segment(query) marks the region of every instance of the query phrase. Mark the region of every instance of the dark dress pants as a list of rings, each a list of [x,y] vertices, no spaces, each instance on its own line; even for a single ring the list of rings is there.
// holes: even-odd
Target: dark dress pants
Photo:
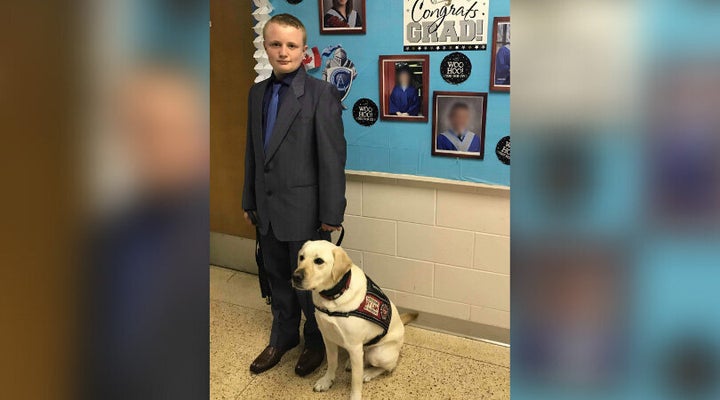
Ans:
[[[311,292],[295,290],[291,285],[291,276],[297,267],[297,255],[306,240],[286,242],[279,241],[270,226],[267,235],[260,235],[260,244],[262,251],[264,264],[270,286],[272,298],[271,306],[273,318],[270,341],[271,346],[285,349],[293,347],[299,343],[299,328],[301,320],[301,309],[306,319],[303,331],[306,347],[323,350],[324,344],[314,316],[314,306],[312,300]],[[315,237],[309,238],[307,240],[330,240],[330,232],[316,232]]]

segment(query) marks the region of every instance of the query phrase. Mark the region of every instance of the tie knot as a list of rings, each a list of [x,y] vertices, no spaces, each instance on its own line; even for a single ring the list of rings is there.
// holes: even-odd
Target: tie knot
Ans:
[[[273,89],[272,87],[273,93],[273,95],[277,95],[282,85],[281,83],[273,83]]]

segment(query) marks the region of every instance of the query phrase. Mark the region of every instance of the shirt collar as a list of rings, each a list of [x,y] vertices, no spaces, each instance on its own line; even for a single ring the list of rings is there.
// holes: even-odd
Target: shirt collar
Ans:
[[[336,11],[338,14],[339,15],[344,19],[346,20],[346,17],[343,17],[341,12],[340,12],[338,8],[334,7],[331,8]]]
[[[292,72],[285,75],[282,79],[278,80],[275,75],[274,72],[271,74],[271,83],[280,83],[286,86],[290,86],[293,80],[297,74],[300,68],[303,68],[302,65],[299,68]]]
[[[456,132],[454,130],[450,129],[450,130],[455,137],[457,137],[460,139],[458,140],[462,141],[466,136],[468,131],[467,129],[463,131],[459,137],[458,136]]]

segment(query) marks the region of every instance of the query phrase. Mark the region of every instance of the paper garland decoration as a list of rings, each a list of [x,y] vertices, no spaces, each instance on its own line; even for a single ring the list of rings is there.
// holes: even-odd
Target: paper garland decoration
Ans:
[[[258,36],[253,41],[256,50],[253,56],[256,61],[254,69],[258,74],[254,81],[257,83],[270,77],[272,72],[272,68],[268,61],[267,53],[265,52],[262,31],[265,24],[270,18],[270,13],[274,10],[269,0],[253,0],[254,5],[257,7],[252,13],[254,19],[258,22],[254,25],[253,29]]]

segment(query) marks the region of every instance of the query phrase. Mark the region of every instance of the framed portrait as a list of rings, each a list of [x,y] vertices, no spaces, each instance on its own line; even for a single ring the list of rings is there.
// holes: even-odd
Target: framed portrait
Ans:
[[[488,94],[477,92],[457,92],[435,91],[433,95],[433,118],[434,122],[432,132],[432,155],[440,156],[474,158],[483,159],[484,155],[486,111]]]
[[[510,17],[495,17],[494,20],[492,52],[491,60],[490,91],[499,91],[510,92],[510,42],[511,32]]]
[[[318,0],[320,33],[323,34],[366,34],[366,17],[365,6],[366,0]]]
[[[428,122],[429,55],[380,55],[379,60],[379,82],[380,116],[381,120],[394,120],[424,122]]]

